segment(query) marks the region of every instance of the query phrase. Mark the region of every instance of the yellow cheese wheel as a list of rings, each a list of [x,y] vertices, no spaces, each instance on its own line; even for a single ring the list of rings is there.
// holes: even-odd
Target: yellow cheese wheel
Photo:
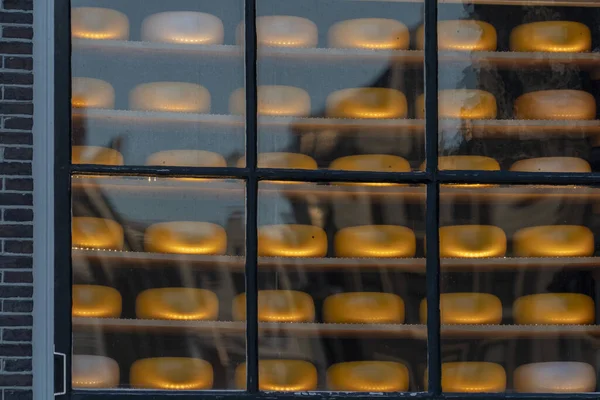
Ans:
[[[303,154],[280,152],[270,152],[268,153],[259,153],[257,159],[257,167],[260,168],[294,169],[305,169],[312,170],[317,169],[317,162],[311,157]],[[242,157],[237,164],[238,169],[246,166],[246,158]]]
[[[169,150],[154,153],[149,156],[146,161],[146,165],[165,166],[175,166],[198,167],[226,167],[227,165],[225,158],[220,154],[212,152],[200,150]]]
[[[506,373],[503,367],[499,364],[488,362],[450,362],[442,364],[442,392],[448,392],[481,393],[502,392],[506,390]],[[428,382],[428,376],[426,370],[425,377],[425,387],[427,390]]]
[[[539,158],[524,159],[516,162],[510,167],[510,171],[531,172],[563,172],[582,173],[591,172],[591,167],[588,162],[580,158],[574,157],[541,157]]]
[[[313,364],[306,361],[298,360],[259,360],[259,390],[264,391],[311,391],[317,389],[317,371]],[[244,362],[235,369],[235,384],[238,389],[246,389],[246,365]]]
[[[502,322],[502,305],[500,299],[494,295],[483,293],[444,293],[440,295],[440,319],[442,324],[498,324]],[[421,302],[420,309],[420,319],[422,324],[427,324],[427,300],[425,299]]]
[[[74,355],[72,357],[72,387],[79,389],[88,389],[111,388],[118,387],[120,380],[120,373],[119,366],[116,361],[109,357],[94,355]]]
[[[181,82],[153,82],[138,85],[129,93],[129,106],[133,110],[173,112],[204,113],[210,112],[211,104],[211,98],[210,94],[206,88],[197,84]]]
[[[324,257],[327,252],[327,236],[325,232],[322,228],[310,225],[290,224],[282,225],[270,225],[259,227],[258,232],[258,256],[283,257]]]
[[[409,387],[409,372],[407,367],[401,363],[388,361],[357,361],[353,362],[346,362],[335,364],[328,368],[327,373],[327,386],[330,391],[376,392],[398,392],[407,391]]]
[[[110,83],[99,79],[82,77],[72,77],[71,100],[72,108],[98,108],[103,109],[110,108],[114,108],[115,102],[115,93],[114,89]]]
[[[404,302],[401,297],[391,293],[363,292],[350,292],[332,295],[326,298],[323,307],[323,318],[325,322],[334,323],[363,323],[367,324],[386,323],[404,323],[405,311]]]
[[[84,164],[107,165],[124,165],[123,156],[119,151],[109,148],[94,146],[72,146],[72,164]]]
[[[368,154],[366,155],[361,155],[347,156],[336,159],[330,164],[329,169],[335,170],[358,171],[391,172],[410,172],[411,168],[408,161],[401,157],[391,155],[377,154]],[[402,186],[403,184],[384,182],[338,182],[337,185],[362,186]]]
[[[591,230],[587,227],[574,225],[548,225],[520,229],[513,235],[513,249],[516,256],[523,257],[565,257],[592,256],[594,253],[594,236]]]
[[[513,305],[513,318],[517,324],[585,324],[593,324],[595,319],[595,308],[594,301],[589,296],[575,293],[546,293],[523,296],[517,299]]]
[[[467,51],[495,51],[497,47],[497,34],[495,28],[490,24],[486,22],[474,20],[451,20],[447,21],[439,21],[437,26],[438,32],[438,50]],[[424,37],[424,27],[422,24],[417,30],[417,49],[423,50],[425,42]]]
[[[226,231],[219,225],[206,222],[178,221],[174,222],[167,222],[154,224],[147,228],[144,239],[145,249],[150,252],[192,254],[225,254],[227,247],[227,238]]]
[[[303,292],[288,290],[258,290],[258,320],[264,322],[310,322],[314,321],[315,315],[315,309],[313,300],[311,296]],[[233,302],[232,313],[235,320],[246,320],[246,294],[240,294],[234,298]]]
[[[317,46],[318,42],[318,30],[316,25],[311,21],[302,17],[277,15],[275,16],[261,16],[256,18],[256,26],[257,42],[258,46],[293,48],[313,48]],[[245,25],[243,22],[238,25],[237,32],[237,44],[244,44]]]
[[[438,170],[472,170],[495,171],[500,170],[500,165],[495,159],[483,156],[460,155],[456,156],[443,156],[438,158]],[[426,163],[424,162],[420,165],[420,170],[424,171],[426,168]]]
[[[500,228],[488,225],[456,225],[454,226],[441,227],[439,231],[440,257],[445,258],[473,258],[502,257],[505,255],[507,247],[507,240],[504,231]]]
[[[164,12],[151,15],[145,18],[142,23],[141,34],[142,41],[170,43],[183,43],[209,45],[222,44],[224,39],[224,30],[222,21],[214,15],[200,12],[184,11],[174,11],[172,12]]]
[[[257,87],[257,114],[267,116],[309,116],[311,109],[311,102],[309,94],[304,90],[293,86],[273,85],[262,85]],[[232,93],[229,100],[229,110],[231,114],[240,115],[245,115],[246,111],[245,98],[245,88],[239,88]]]
[[[72,217],[72,246],[82,248],[121,250],[124,242],[123,229],[117,222],[108,219],[89,217]]]
[[[72,290],[72,317],[79,317],[102,318],[119,318],[122,310],[122,299],[120,293],[113,288],[104,286],[94,285],[73,285]]]
[[[584,91],[576,90],[545,90],[526,93],[517,98],[514,103],[514,113],[516,119],[539,120],[588,120],[595,119],[596,113],[596,103],[594,98],[591,94]]]
[[[103,40],[127,40],[129,37],[129,22],[126,15],[116,10],[106,8],[90,7],[73,7],[71,10],[71,34],[73,38]]]
[[[586,363],[578,362],[545,362],[541,363],[534,363],[522,365],[515,369],[514,374],[514,388],[516,392],[539,393],[564,393],[587,392],[594,392],[596,388],[596,373],[593,366]]]
[[[447,118],[472,119],[495,119],[497,116],[497,103],[494,95],[486,91],[475,89],[448,89],[438,91],[438,118],[442,119]],[[415,106],[417,119],[425,119],[425,105],[424,94],[420,94],[417,98]]]
[[[211,291],[203,289],[187,288],[159,288],[145,290],[138,295],[136,301],[136,317],[142,319],[194,320],[215,320],[218,318],[219,306],[219,302],[216,294]]]
[[[130,370],[130,383],[133,388],[140,388],[170,390],[192,390],[211,389],[213,384],[213,369],[211,364],[206,361],[200,359],[181,357],[160,357],[158,358],[150,358],[138,360],[133,363]]]
[[[367,87],[361,88],[352,88],[339,90],[332,93],[327,97],[326,104],[326,113],[328,117],[337,118],[383,119],[404,118],[407,114],[407,101],[405,95],[401,92],[394,89]]]
[[[379,257],[414,257],[416,250],[416,239],[413,231],[407,227],[390,225],[367,225],[363,226],[358,226],[342,228],[335,235],[334,242],[335,252],[337,257],[354,257],[358,258]]]
[[[592,42],[590,29],[582,23],[566,21],[543,21],[520,25],[513,29],[510,36],[510,51],[539,52],[585,52],[591,50]]]
[[[401,22],[396,20],[383,18],[360,18],[350,20],[342,21],[335,24],[329,29],[328,36],[329,47],[334,48],[386,49],[387,50],[405,50],[409,48],[410,42],[410,35],[407,26]]]

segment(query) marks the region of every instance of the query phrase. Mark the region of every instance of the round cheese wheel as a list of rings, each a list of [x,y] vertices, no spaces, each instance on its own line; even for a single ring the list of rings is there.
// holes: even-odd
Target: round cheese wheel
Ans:
[[[362,258],[375,257],[379,258],[410,257],[414,257],[416,250],[416,238],[413,231],[407,227],[390,225],[367,225],[361,226],[348,227],[340,229],[335,235],[334,241],[335,253],[337,257],[349,257]]]
[[[502,305],[500,299],[492,294],[480,293],[444,293],[440,295],[440,319],[442,324],[498,324],[502,322]],[[427,300],[425,299],[421,302],[420,309],[420,317],[422,325],[427,323]]]
[[[329,47],[334,48],[386,49],[387,50],[405,50],[409,48],[410,42],[410,35],[407,26],[401,22],[396,20],[383,18],[360,18],[350,20],[342,21],[335,24],[329,29],[328,36]]]
[[[507,249],[507,239],[504,231],[500,228],[488,225],[457,225],[442,227],[439,230],[440,257],[445,258],[473,258],[504,257]]]
[[[257,114],[267,116],[306,116],[310,114],[311,108],[311,102],[308,93],[304,90],[296,87],[277,85],[263,85],[257,87]],[[241,115],[245,115],[246,111],[245,107],[245,89],[241,88],[236,90],[231,94],[229,102],[229,109],[231,114]]]
[[[522,365],[515,369],[514,374],[514,388],[516,392],[539,393],[564,393],[587,392],[594,392],[596,388],[596,373],[593,367],[587,363],[577,362],[545,362],[541,363],[534,363]]]
[[[438,119],[448,118],[467,119],[495,119],[497,116],[497,104],[494,95],[486,91],[475,89],[447,89],[438,92]],[[415,106],[417,119],[425,119],[425,109],[424,94],[420,94],[417,98]]]
[[[569,225],[548,225],[520,229],[513,235],[513,249],[516,256],[523,257],[567,257],[590,256],[594,255],[594,236],[591,230],[585,226]]]
[[[78,317],[101,318],[119,318],[122,310],[122,299],[120,293],[116,290],[110,287],[95,285],[73,285],[72,290],[72,317]]]
[[[318,42],[318,30],[316,25],[311,21],[304,18],[293,16],[261,16],[256,18],[257,45],[261,46],[294,48],[313,48],[317,46]],[[243,22],[238,25],[237,32],[237,42],[240,46],[244,43],[245,25]]]
[[[437,26],[438,32],[438,50],[469,51],[495,51],[497,47],[497,36],[496,29],[490,24],[486,22],[474,20],[450,20],[448,21],[439,21]],[[417,30],[416,37],[417,49],[423,50],[425,42],[424,37],[424,27],[422,24]]]
[[[192,320],[215,320],[218,318],[219,306],[219,302],[216,294],[211,291],[203,289],[187,288],[174,288],[165,288],[149,289],[142,292],[137,296],[136,303],[136,317],[142,319]]]
[[[594,98],[591,94],[584,91],[576,90],[544,90],[531,92],[522,95],[517,98],[514,103],[514,113],[516,119],[537,120],[588,120],[595,119],[596,113],[596,103]]]
[[[352,88],[339,90],[334,92],[327,97],[326,104],[326,113],[328,117],[337,118],[349,118],[382,119],[404,118],[407,114],[407,101],[405,95],[401,92],[394,89],[365,87],[363,88]]]
[[[74,355],[72,357],[72,387],[79,389],[88,389],[111,388],[118,387],[120,380],[120,373],[119,366],[115,360],[104,356],[92,355]]]
[[[98,108],[103,109],[110,108],[114,108],[115,102],[115,92],[113,87],[107,82],[99,79],[80,77],[72,77],[72,94],[71,103],[73,108]]]
[[[324,257],[327,252],[327,236],[325,232],[322,228],[310,225],[292,224],[283,224],[279,225],[270,225],[258,227],[258,256],[283,257]]]
[[[178,221],[174,222],[167,222],[154,224],[146,229],[144,241],[146,251],[162,253],[199,254],[225,254],[227,246],[227,237],[225,229],[219,225],[206,222]]]
[[[212,152],[200,150],[168,150],[151,154],[146,161],[146,165],[165,166],[175,166],[198,167],[226,167],[227,165],[225,158],[220,154]]]
[[[73,38],[83,39],[106,40],[127,40],[129,37],[129,22],[126,15],[116,10],[106,8],[90,7],[73,7],[71,10],[71,34]]]
[[[585,52],[591,50],[592,42],[590,29],[582,23],[566,21],[543,21],[524,24],[520,25],[513,29],[510,35],[510,51],[533,52]]]
[[[130,383],[133,388],[139,388],[170,390],[194,390],[211,389],[213,384],[213,369],[211,364],[201,359],[181,357],[161,357],[157,358],[150,358],[138,360],[133,363],[130,370]]]
[[[264,322],[310,322],[314,321],[315,315],[315,309],[313,300],[311,296],[303,292],[288,290],[258,290],[258,320]],[[246,320],[246,294],[240,294],[234,298],[232,309],[233,318],[236,320]]]
[[[442,364],[442,392],[484,393],[501,392],[506,391],[506,373],[503,367],[499,364],[488,362],[450,362]],[[426,370],[424,383],[426,390],[428,385],[428,375]]]
[[[116,222],[108,219],[89,217],[72,217],[72,247],[112,250],[122,250],[124,242],[124,237],[123,228]]]
[[[500,165],[495,159],[483,156],[461,155],[456,156],[443,156],[438,158],[438,170],[472,170],[495,171],[500,170]],[[426,163],[424,161],[419,168],[423,171],[426,169]]]
[[[313,364],[306,361],[298,360],[259,360],[259,390],[264,391],[288,391],[292,392],[317,390],[317,371]],[[238,389],[246,389],[246,365],[244,362],[235,369],[235,382]]]
[[[129,94],[129,103],[132,110],[173,112],[206,113],[210,112],[211,102],[211,96],[207,89],[200,85],[191,83],[177,82],[155,82],[137,85]]]
[[[330,391],[374,392],[400,392],[407,391],[409,387],[409,372],[407,367],[401,363],[388,361],[357,361],[353,362],[346,362],[335,364],[328,368],[327,373],[327,386]]]
[[[586,295],[574,293],[546,293],[523,296],[517,299],[513,305],[513,318],[517,324],[558,324],[562,325],[579,324],[593,324],[595,319],[595,306],[592,298]]]
[[[164,12],[151,15],[145,18],[142,23],[141,34],[142,41],[170,43],[183,43],[209,45],[223,44],[224,38],[224,30],[222,21],[214,15],[200,12],[184,11],[173,11],[171,12]]]
[[[525,159],[515,162],[510,168],[511,171],[529,172],[563,172],[582,173],[591,172],[591,167],[588,162],[580,158],[574,157],[541,157],[539,158]]]
[[[123,165],[124,162],[122,154],[118,151],[113,149],[95,146],[72,146],[72,164],[84,164],[107,165]]]
[[[323,318],[325,322],[334,323],[380,324],[383,323],[404,323],[405,313],[404,301],[397,295],[390,293],[364,292],[350,292],[348,293],[340,293],[327,297],[323,305]]]

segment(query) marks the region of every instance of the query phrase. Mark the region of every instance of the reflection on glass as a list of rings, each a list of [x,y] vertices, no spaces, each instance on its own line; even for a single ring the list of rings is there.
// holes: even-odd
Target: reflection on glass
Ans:
[[[243,4],[233,0],[226,0],[212,3],[183,0],[169,3],[161,0],[135,0],[131,2],[109,2],[102,0],[72,0],[72,144],[85,148],[105,148],[118,152],[121,156],[120,162],[115,164],[104,158],[95,159],[93,163],[112,165],[142,165],[154,154],[166,151],[204,151],[218,154],[219,160],[196,160],[191,156],[182,161],[168,157],[161,161],[162,166],[232,167],[244,153],[244,119],[230,113],[227,100],[235,90],[244,86],[244,67],[241,49],[236,46],[236,28],[244,18]]]
[[[272,374],[269,368],[261,366],[260,390],[300,390],[337,391],[423,391],[422,379],[426,364],[426,329],[419,321],[419,305],[426,292],[424,250],[425,188],[421,186],[385,186],[300,183],[293,184],[260,182],[259,187],[258,239],[259,267],[258,313],[260,334],[259,359],[264,365],[279,364],[289,375]],[[235,300],[233,313],[236,319],[245,319],[245,294],[240,294]]]
[[[116,177],[73,177],[72,259],[73,263],[73,388],[142,388],[176,390],[221,389],[235,389],[233,379],[236,367],[245,360],[245,324],[233,322],[235,297],[244,287],[244,207],[245,191],[243,182],[228,180]]]
[[[568,393],[596,391],[596,370],[599,366],[594,347],[597,318],[596,303],[598,299],[597,276],[589,267],[594,265],[596,221],[597,211],[592,207],[600,192],[595,188],[564,186],[502,186],[486,187],[466,185],[462,187],[441,186],[440,197],[441,312],[442,332],[442,385],[445,392],[559,392]],[[426,317],[425,305],[421,304],[422,317]]]

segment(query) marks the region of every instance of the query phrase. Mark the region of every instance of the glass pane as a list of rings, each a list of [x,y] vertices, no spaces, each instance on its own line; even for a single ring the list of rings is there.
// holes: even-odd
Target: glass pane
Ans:
[[[116,165],[202,166],[213,167],[234,166],[244,154],[244,117],[229,114],[229,93],[244,85],[244,63],[241,49],[236,45],[235,30],[244,17],[243,2],[236,0],[208,1],[186,0],[135,0],[127,1],[101,0],[72,0],[72,127],[73,163]]]
[[[599,231],[596,203],[600,194],[599,188],[536,186],[442,186],[441,191],[440,224],[442,348],[442,385],[445,392],[526,392],[550,393],[593,392],[597,390],[596,372],[600,366],[597,355],[598,317],[595,304],[599,299],[595,236]]]
[[[422,391],[427,358],[426,347],[426,330],[419,320],[419,306],[426,293],[424,248],[425,220],[425,190],[424,186],[261,182],[259,186],[258,244],[259,262],[259,385],[261,390],[300,391],[356,391],[373,392]],[[239,297],[239,310],[243,311],[244,297]]]
[[[423,6],[414,2],[309,0],[298,2],[283,2],[276,0],[257,0],[258,63],[259,167],[306,169],[322,169],[401,172],[417,171],[424,158],[424,124],[414,106],[415,97],[423,91],[423,53],[414,51],[415,33],[423,21]]]
[[[77,389],[109,388],[179,390],[234,389],[234,368],[245,360],[245,323],[232,322],[231,309],[234,295],[244,289],[245,199],[244,182],[223,180],[97,177],[73,177],[72,261],[73,265],[73,387]]]
[[[594,138],[598,131],[596,102],[599,74],[594,69],[596,55],[590,52],[598,45],[591,39],[600,14],[600,9],[593,7],[580,7],[582,2],[559,2],[563,4],[573,3],[571,7],[556,7],[557,1],[535,1],[499,2],[511,5],[490,5],[486,0],[484,5],[440,4],[438,28],[439,69],[440,169],[536,172],[591,172],[598,162],[594,160],[594,146],[600,145]]]

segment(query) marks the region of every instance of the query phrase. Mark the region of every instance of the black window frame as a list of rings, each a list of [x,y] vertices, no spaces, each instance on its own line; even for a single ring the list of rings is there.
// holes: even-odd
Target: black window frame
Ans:
[[[305,397],[300,393],[264,392],[258,390],[257,247],[257,211],[258,183],[262,180],[281,180],[315,182],[388,182],[422,184],[427,186],[426,209],[426,240],[427,320],[428,392],[367,393],[319,392],[317,396],[323,399],[425,399],[439,400],[448,399],[490,400],[499,399],[524,400],[600,400],[600,393],[537,394],[509,393],[477,394],[441,393],[440,323],[439,300],[440,295],[439,224],[439,184],[452,183],[502,184],[518,185],[539,184],[600,186],[600,173],[549,173],[462,171],[438,171],[438,97],[437,0],[424,0],[425,40],[425,132],[426,168],[425,172],[395,173],[313,170],[257,169],[257,83],[256,0],[245,0],[245,22],[246,158],[247,166],[242,168],[121,166],[71,165],[71,55],[70,0],[55,0],[54,65],[54,135],[55,157],[54,163],[55,237],[54,276],[55,304],[55,351],[66,355],[65,394],[59,397],[76,400],[128,400],[141,397],[150,400],[201,398],[211,400],[242,399],[296,400]],[[73,174],[170,177],[187,176],[240,179],[246,181],[246,261],[245,270],[247,305],[247,317],[246,334],[247,391],[222,390],[194,391],[116,390],[74,390],[71,386],[71,352],[72,348],[71,297],[72,291],[71,246],[71,178]]]

